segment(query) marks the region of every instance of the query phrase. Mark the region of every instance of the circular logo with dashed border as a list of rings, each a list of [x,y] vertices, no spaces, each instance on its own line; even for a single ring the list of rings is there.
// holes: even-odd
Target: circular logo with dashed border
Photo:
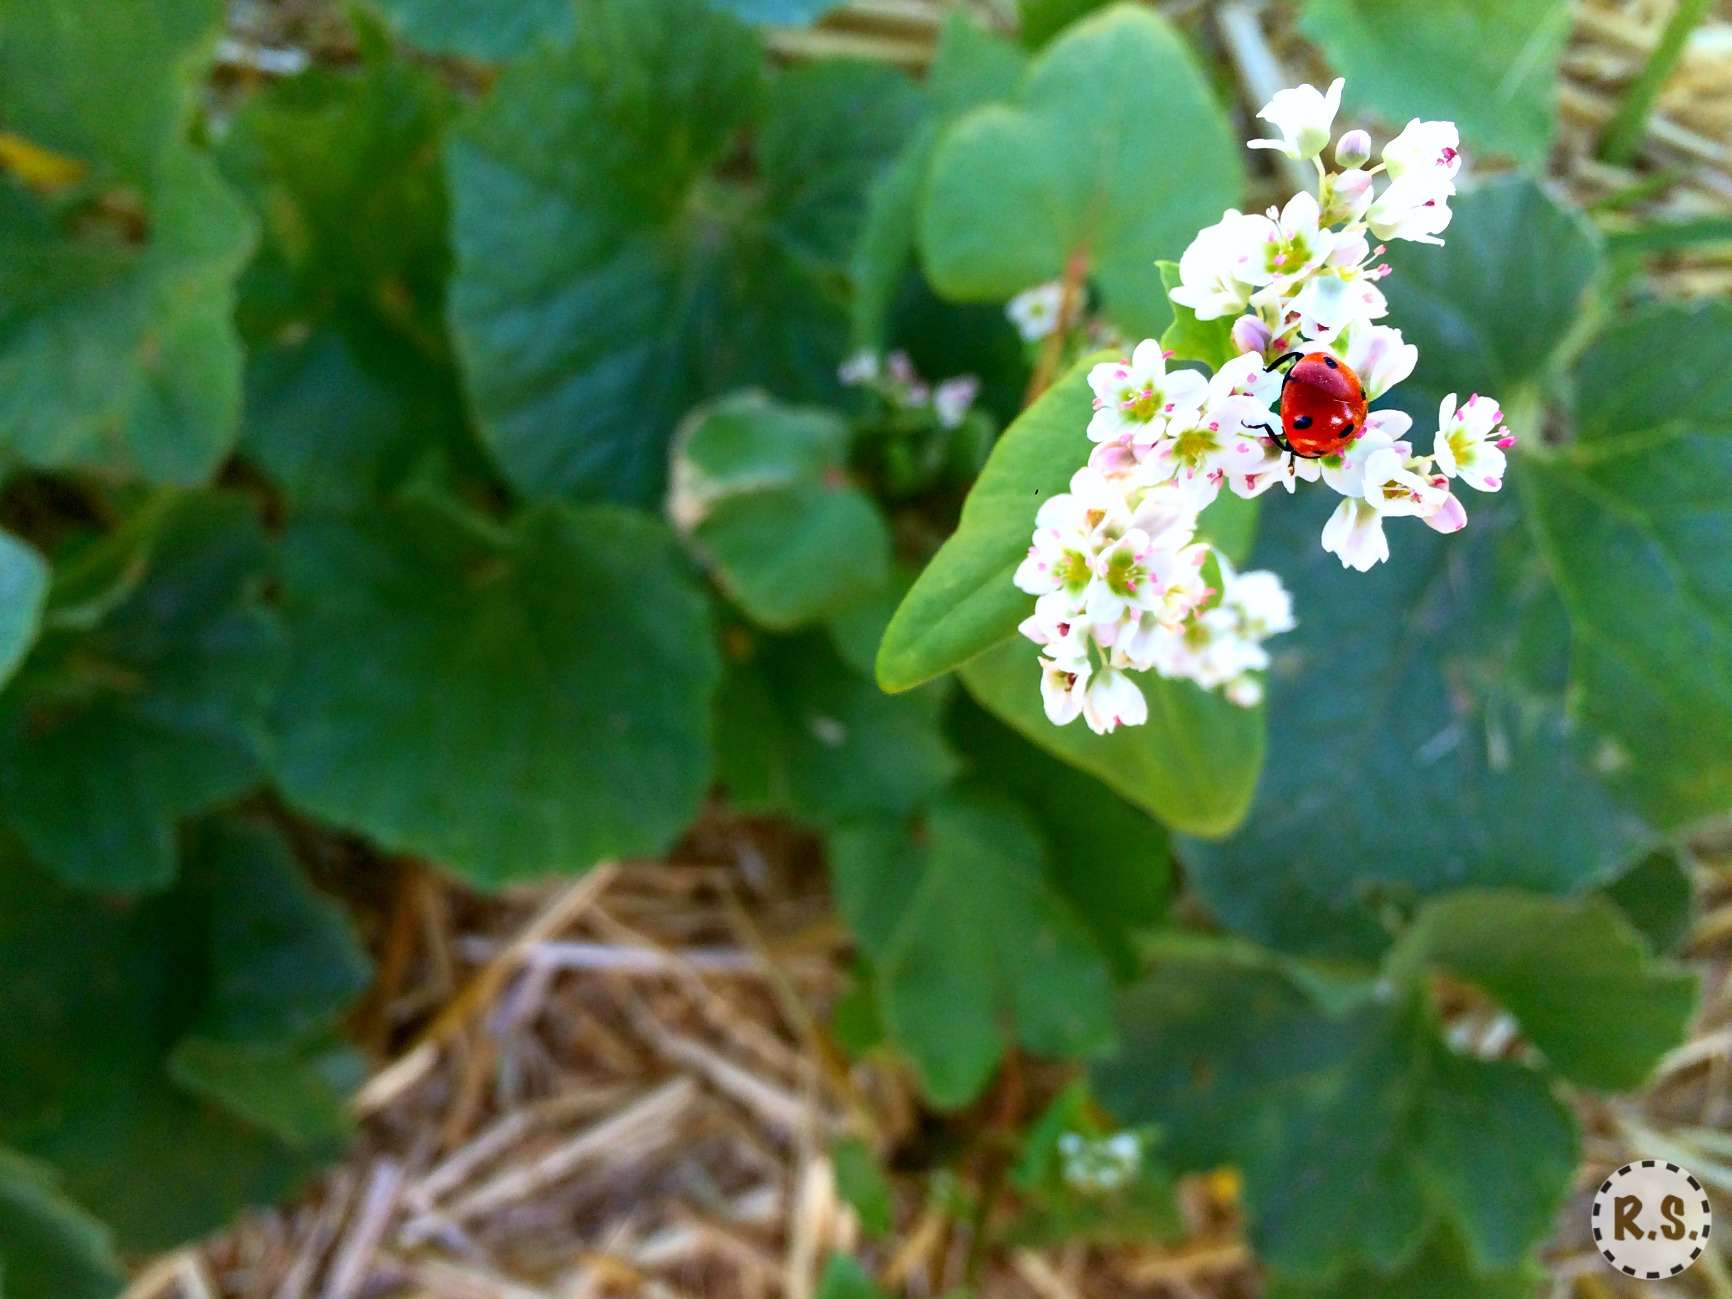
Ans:
[[[1591,1227],[1597,1247],[1612,1267],[1632,1277],[1657,1280],[1679,1275],[1702,1254],[1710,1232],[1713,1212],[1699,1179],[1676,1164],[1651,1159],[1627,1164],[1610,1175],[1599,1188],[1592,1203]]]

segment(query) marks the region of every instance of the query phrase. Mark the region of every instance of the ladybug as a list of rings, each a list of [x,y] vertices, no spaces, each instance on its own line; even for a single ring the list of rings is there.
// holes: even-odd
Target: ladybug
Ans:
[[[1289,352],[1268,366],[1271,371],[1287,365],[1280,397],[1281,433],[1263,425],[1282,449],[1300,458],[1315,459],[1338,454],[1365,428],[1368,408],[1361,381],[1352,368],[1325,350],[1306,353]]]

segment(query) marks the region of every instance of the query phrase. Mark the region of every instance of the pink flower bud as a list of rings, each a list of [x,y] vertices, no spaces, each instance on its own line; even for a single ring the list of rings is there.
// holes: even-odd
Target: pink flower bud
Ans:
[[[1273,336],[1269,327],[1258,316],[1242,315],[1233,325],[1231,331],[1231,341],[1239,353],[1264,353],[1269,346]]]
[[[1446,495],[1436,509],[1424,516],[1424,522],[1437,532],[1446,534],[1461,530],[1466,526],[1467,520],[1465,509],[1453,495]]]
[[[1370,207],[1373,196],[1373,176],[1363,169],[1351,169],[1332,177],[1330,182],[1332,207],[1337,204],[1355,219],[1364,214]]]
[[[1335,154],[1338,164],[1345,168],[1361,168],[1371,158],[1372,144],[1371,138],[1366,130],[1356,129],[1345,133],[1337,144]]]

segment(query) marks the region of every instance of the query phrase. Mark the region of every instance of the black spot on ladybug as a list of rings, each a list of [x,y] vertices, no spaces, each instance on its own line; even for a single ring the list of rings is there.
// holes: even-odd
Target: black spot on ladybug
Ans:
[[[1354,425],[1350,422],[1343,427],[1339,436],[1343,439],[1347,439],[1352,437],[1354,433]]]
[[[1295,428],[1304,429],[1311,427],[1314,421],[1312,416],[1308,415],[1299,415],[1292,421]]]
[[[1334,369],[1339,368],[1338,363],[1333,357],[1325,356],[1325,363],[1329,368]]]

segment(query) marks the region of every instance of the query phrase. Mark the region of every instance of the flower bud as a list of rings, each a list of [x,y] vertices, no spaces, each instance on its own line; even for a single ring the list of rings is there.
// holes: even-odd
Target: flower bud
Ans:
[[[1359,220],[1373,202],[1373,177],[1367,170],[1352,169],[1330,177],[1328,183],[1328,199],[1329,215],[1335,219]]]
[[[1264,353],[1272,340],[1272,333],[1268,325],[1255,315],[1241,315],[1231,328],[1231,342],[1239,353]]]
[[[1351,169],[1362,168],[1371,158],[1372,142],[1368,132],[1362,129],[1354,129],[1345,133],[1337,143],[1335,154],[1338,164],[1344,168]]]

